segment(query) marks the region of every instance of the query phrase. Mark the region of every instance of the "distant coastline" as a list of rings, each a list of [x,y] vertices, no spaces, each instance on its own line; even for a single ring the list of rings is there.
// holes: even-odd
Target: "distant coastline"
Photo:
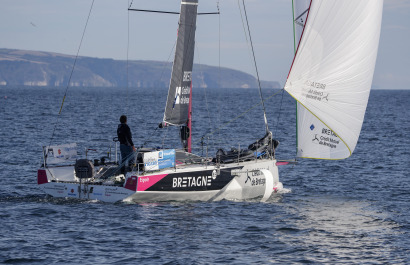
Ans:
[[[167,62],[135,60],[127,62],[123,60],[106,59],[87,57],[79,57],[69,86],[76,87],[127,87],[127,71],[129,87],[160,88],[168,88],[172,64]],[[48,52],[7,49],[0,49],[0,87],[66,87],[69,79],[75,56]],[[240,71],[227,68],[196,64],[195,63],[193,73],[193,87],[226,88],[254,88],[258,87],[257,79],[251,75]],[[261,81],[262,88],[281,88],[279,82],[273,81]]]

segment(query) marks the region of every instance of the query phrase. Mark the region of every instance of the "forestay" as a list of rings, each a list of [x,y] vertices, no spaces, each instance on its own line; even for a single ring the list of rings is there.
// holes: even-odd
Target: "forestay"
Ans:
[[[301,38],[306,21],[311,1],[312,0],[293,0],[294,30],[294,39],[295,53]],[[296,119],[297,127],[299,121],[307,120],[309,118],[313,123],[313,121],[317,124],[321,123],[320,122],[306,108],[297,101],[297,115]],[[299,150],[299,143],[303,143],[303,139],[300,139],[303,135],[299,133],[297,135],[297,150]]]
[[[298,134],[299,138],[298,157],[329,159],[341,159],[349,157],[356,146],[362,125],[372,82],[378,47],[381,23],[383,0],[346,0],[342,1],[332,0],[312,0],[304,30],[284,89],[309,111],[298,115]]]

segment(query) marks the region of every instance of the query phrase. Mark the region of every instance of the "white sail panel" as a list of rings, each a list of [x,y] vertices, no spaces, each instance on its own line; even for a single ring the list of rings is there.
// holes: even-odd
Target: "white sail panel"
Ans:
[[[372,81],[377,54],[380,32],[383,2],[382,0],[346,0],[342,1],[332,0],[312,0],[305,28],[290,72],[284,89],[290,94],[314,116],[302,113],[298,114],[298,133],[300,137],[298,154],[305,158],[342,159],[350,156],[356,146],[362,125]],[[322,144],[316,144],[315,137],[322,138]],[[333,146],[338,141],[337,147]]]
[[[298,145],[297,156],[304,158],[315,158],[338,159],[350,156],[350,151],[340,138],[322,122],[300,104],[298,104],[297,114],[298,128]]]

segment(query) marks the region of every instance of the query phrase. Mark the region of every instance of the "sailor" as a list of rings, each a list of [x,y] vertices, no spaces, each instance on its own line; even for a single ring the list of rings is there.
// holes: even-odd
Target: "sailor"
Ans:
[[[128,125],[127,124],[127,116],[123,115],[120,118],[120,123],[118,126],[117,131],[117,135],[120,143],[120,147],[121,157],[122,158],[121,163],[123,165],[121,168],[121,173],[125,174],[125,169],[127,165],[128,167],[129,161],[134,161],[134,153],[136,149],[133,144],[131,131]]]

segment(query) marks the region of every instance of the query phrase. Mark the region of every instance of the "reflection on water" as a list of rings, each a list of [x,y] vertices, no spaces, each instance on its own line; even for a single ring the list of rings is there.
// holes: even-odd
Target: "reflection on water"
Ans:
[[[309,197],[307,200],[299,201],[297,205],[291,208],[291,213],[298,217],[295,221],[295,229],[294,233],[281,233],[281,239],[285,242],[297,242],[310,251],[304,255],[306,260],[317,262],[356,261],[365,259],[369,264],[378,264],[391,261],[395,259],[393,254],[396,250],[395,242],[391,240],[399,225],[389,220],[385,213],[381,213],[374,210],[369,203],[341,198],[329,197]]]

